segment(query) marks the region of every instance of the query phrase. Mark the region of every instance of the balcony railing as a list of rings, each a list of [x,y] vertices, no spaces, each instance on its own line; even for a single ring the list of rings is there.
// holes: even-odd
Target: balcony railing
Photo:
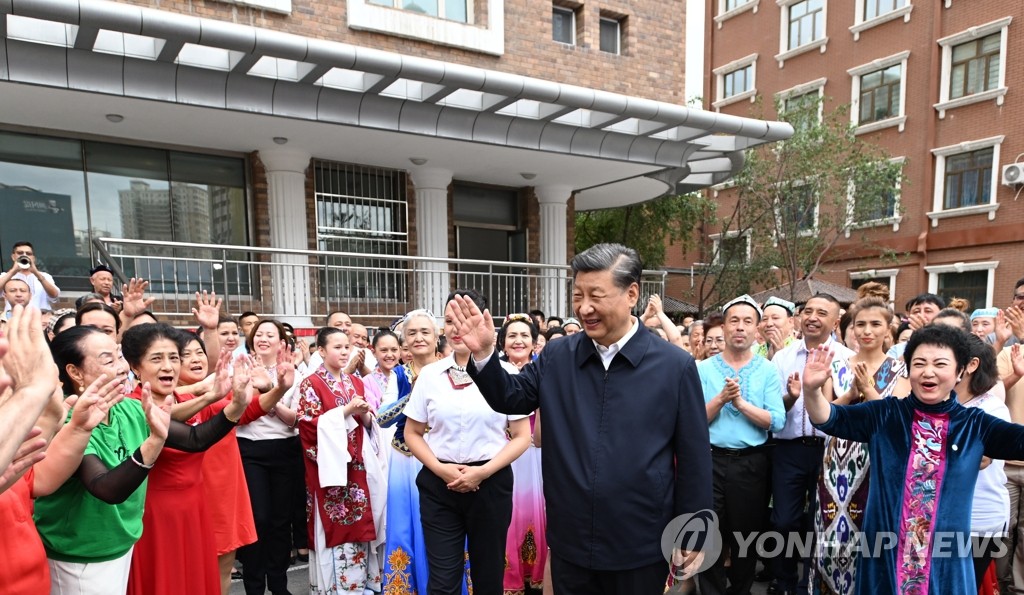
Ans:
[[[93,241],[99,255],[123,281],[134,276],[149,280],[154,314],[173,323],[188,324],[195,291],[214,291],[224,300],[223,310],[235,316],[247,311],[315,326],[323,325],[330,312],[343,311],[367,326],[384,326],[414,309],[427,307],[440,316],[446,295],[456,289],[473,288],[486,297],[492,314],[498,318],[539,307],[549,315],[570,316],[572,280],[569,267],[530,263],[418,257],[410,256],[296,250],[225,245],[150,241],[99,237]],[[646,305],[647,295],[664,293],[665,271],[644,271],[638,313]]]

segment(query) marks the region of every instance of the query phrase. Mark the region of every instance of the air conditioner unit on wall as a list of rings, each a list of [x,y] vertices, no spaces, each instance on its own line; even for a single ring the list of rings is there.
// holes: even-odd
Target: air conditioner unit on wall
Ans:
[[[1002,172],[1001,183],[1007,186],[1011,186],[1020,184],[1024,184],[1024,163],[1011,163],[1003,166]]]

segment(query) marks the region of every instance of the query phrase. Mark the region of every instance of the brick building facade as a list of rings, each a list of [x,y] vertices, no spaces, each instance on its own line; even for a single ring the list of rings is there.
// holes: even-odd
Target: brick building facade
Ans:
[[[683,108],[684,9],[672,2],[612,0],[533,2],[522,0],[125,0],[78,0],[66,3],[0,3],[0,89],[5,99],[0,118],[0,190],[27,224],[0,229],[0,245],[51,228],[70,241],[40,246],[38,253],[71,297],[86,289],[85,272],[103,256],[97,237],[126,238],[147,243],[115,248],[128,273],[164,276],[157,285],[180,312],[180,296],[209,285],[242,294],[237,307],[251,306],[307,327],[339,306],[371,322],[405,308],[424,306],[438,312],[460,269],[450,258],[523,264],[530,279],[501,289],[504,309],[536,306],[565,315],[568,311],[564,268],[572,254],[574,209],[608,208],[655,198],[680,183],[703,188],[734,175],[737,147],[787,138],[789,126]],[[182,210],[167,209],[171,224],[127,225],[123,212],[135,195],[123,188],[147,188],[150,209],[209,196],[209,222],[186,238],[180,231]],[[222,250],[221,244],[294,251],[247,257],[260,267],[251,280],[231,278],[222,263],[193,256]],[[208,248],[174,247],[181,241],[219,247]],[[366,259],[329,254],[366,253]]]
[[[705,108],[735,115],[748,115],[757,96],[770,106],[774,99],[815,92],[826,98],[826,105],[850,104],[851,121],[860,137],[880,146],[894,159],[902,159],[906,181],[898,191],[898,214],[869,228],[870,240],[901,255],[896,264],[871,257],[828,262],[817,278],[850,287],[870,278],[891,284],[897,311],[908,298],[925,291],[970,298],[974,307],[1007,306],[1015,282],[1024,275],[1024,205],[1017,199],[1023,186],[1001,184],[1003,167],[1024,160],[1024,36],[1021,32],[1024,5],[993,0],[949,0],[930,2],[915,0],[707,0]],[[681,269],[706,260],[706,251],[675,255],[669,266]],[[676,278],[669,293],[687,299],[689,278]],[[727,202],[730,190],[712,193]],[[860,240],[852,238],[838,252]]]

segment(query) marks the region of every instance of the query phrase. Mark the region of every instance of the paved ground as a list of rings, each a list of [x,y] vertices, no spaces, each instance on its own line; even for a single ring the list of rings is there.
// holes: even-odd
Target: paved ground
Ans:
[[[288,587],[292,595],[307,595],[309,586],[308,575],[308,564],[298,564],[290,568],[288,572],[289,582]],[[751,591],[751,595],[766,595],[768,583],[763,583],[755,582]],[[231,591],[231,595],[244,595],[244,591],[240,580],[232,581]]]
[[[292,566],[288,572],[288,589],[292,595],[309,595],[309,582],[308,565],[303,563]],[[233,580],[231,587],[230,595],[244,595],[244,591],[241,580]]]

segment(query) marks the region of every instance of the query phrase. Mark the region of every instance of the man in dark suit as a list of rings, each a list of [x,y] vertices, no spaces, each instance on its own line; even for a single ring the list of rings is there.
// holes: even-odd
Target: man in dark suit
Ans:
[[[488,311],[481,312],[470,300],[459,298],[450,303],[445,315],[455,323],[456,337],[474,352],[468,370],[491,407],[500,412],[525,414],[543,408],[544,441],[542,459],[554,591],[560,595],[651,595],[664,593],[669,566],[661,547],[661,536],[673,517],[712,509],[711,457],[701,385],[692,356],[649,332],[631,313],[638,300],[641,263],[636,251],[617,244],[599,244],[576,256],[571,263],[574,277],[573,309],[585,332],[548,344],[539,359],[514,376],[503,371],[494,355],[494,326]],[[700,552],[677,552],[677,563],[693,571],[701,562]]]

